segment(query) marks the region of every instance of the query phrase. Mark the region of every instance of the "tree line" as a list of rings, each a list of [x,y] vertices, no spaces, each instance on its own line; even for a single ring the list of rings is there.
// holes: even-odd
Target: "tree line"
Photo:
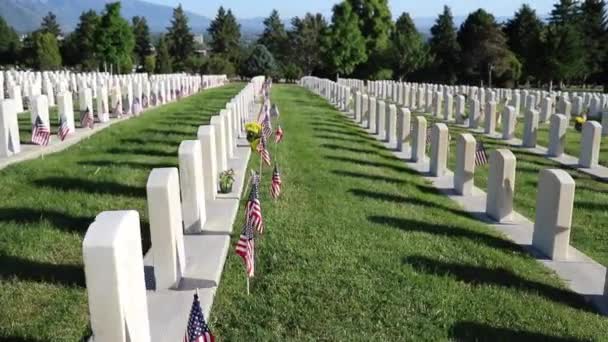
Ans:
[[[541,18],[529,5],[523,5],[506,23],[499,23],[493,15],[481,9],[469,14],[460,27],[456,27],[450,8],[445,6],[432,27],[428,39],[417,30],[409,13],[402,13],[394,22],[387,0],[345,0],[333,7],[329,23],[319,12],[292,18],[287,28],[276,9],[264,20],[264,30],[257,40],[245,41],[241,34],[241,28],[231,10],[220,7],[207,32],[209,54],[201,54],[203,47],[197,45],[181,5],[174,9],[170,26],[153,43],[145,17],[135,17],[129,22],[120,16],[120,3],[109,3],[101,14],[91,10],[82,14],[76,29],[61,41],[56,40],[62,33],[54,15],[50,13],[44,18],[39,29],[21,41],[15,31],[0,18],[0,63],[47,69],[69,67],[84,70],[107,70],[109,65],[115,72],[130,72],[135,69],[148,72],[162,72],[185,71],[247,76],[262,74],[291,81],[305,75],[352,77],[367,79],[392,79],[443,83],[488,84],[503,86],[530,85],[534,86],[571,84],[604,85],[608,83],[608,30],[605,0],[558,0],[548,18]]]

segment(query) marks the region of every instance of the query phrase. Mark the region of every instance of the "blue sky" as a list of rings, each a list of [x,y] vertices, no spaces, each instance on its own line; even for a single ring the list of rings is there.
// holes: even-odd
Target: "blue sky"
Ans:
[[[222,5],[227,8],[231,8],[238,18],[266,17],[273,8],[277,9],[282,17],[286,18],[303,15],[307,12],[320,12],[324,14],[329,14],[333,5],[339,1],[324,0],[206,0],[146,0],[152,2],[173,6],[181,2],[185,9],[210,17],[214,16],[219,6]],[[548,14],[556,0],[534,0],[528,1],[506,0],[397,0],[389,0],[392,12],[395,17],[405,11],[410,13],[412,17],[435,17],[442,9],[444,5],[450,6],[455,16],[465,15],[479,8],[483,8],[497,16],[511,16],[523,3],[527,3],[536,10],[538,14]]]

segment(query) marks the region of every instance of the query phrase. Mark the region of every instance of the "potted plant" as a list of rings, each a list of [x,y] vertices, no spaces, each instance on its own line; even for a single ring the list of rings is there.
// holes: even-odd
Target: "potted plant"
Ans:
[[[234,175],[235,177],[235,173],[233,169],[229,169],[220,173],[219,178],[219,192],[223,194],[226,194],[232,192],[232,190],[233,184],[235,180]]]

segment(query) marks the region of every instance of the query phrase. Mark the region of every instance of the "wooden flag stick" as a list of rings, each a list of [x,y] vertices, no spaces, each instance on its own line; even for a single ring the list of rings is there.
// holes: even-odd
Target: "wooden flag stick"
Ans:
[[[247,295],[250,295],[250,282],[249,277],[246,273],[246,283],[247,291]]]

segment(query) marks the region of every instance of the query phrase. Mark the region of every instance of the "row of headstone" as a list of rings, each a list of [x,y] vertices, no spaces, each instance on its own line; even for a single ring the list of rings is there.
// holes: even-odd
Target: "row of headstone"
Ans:
[[[52,86],[43,93],[32,91],[36,95],[31,95],[29,99],[30,119],[33,126],[39,119],[45,127],[50,129],[52,120],[67,123],[67,134],[75,132],[76,128],[74,116],[74,103],[76,103],[79,116],[90,113],[92,120],[101,123],[109,122],[111,118],[117,118],[127,115],[137,116],[145,109],[167,103],[189,95],[203,89],[219,86],[227,82],[227,77],[223,75],[213,75],[195,76],[183,74],[156,75],[149,77],[144,74],[121,76],[98,75],[94,73],[83,76],[79,74],[80,85],[77,92],[70,91],[61,80],[63,76],[71,76],[75,78],[74,74],[61,73],[57,75],[50,73],[56,80],[60,80],[55,93]],[[16,98],[0,99],[0,157],[9,157],[21,151],[18,121],[18,115],[24,108],[19,86],[12,86],[13,94],[17,94]],[[56,103],[57,109],[57,118],[51,118],[48,113],[52,103]]]
[[[180,144],[178,151],[179,168],[156,168],[150,173],[146,187],[151,238],[152,246],[150,252],[154,261],[154,291],[166,291],[178,286],[189,263],[199,263],[205,260],[186,260],[185,235],[204,236],[203,228],[212,216],[223,214],[208,209],[214,202],[225,200],[217,197],[219,172],[226,169],[226,160],[233,157],[237,147],[237,139],[245,136],[245,123],[254,109],[255,98],[262,86],[265,77],[256,77],[215,116],[211,118],[209,125],[199,127],[196,139],[184,141]],[[129,341],[148,342],[152,340],[150,326],[141,242],[139,214],[135,211],[108,211],[98,215],[87,231],[83,244],[84,263],[91,325],[94,341],[99,342],[124,342]],[[184,330],[187,323],[184,319]]]
[[[569,117],[584,114],[590,118],[600,119],[602,112],[608,111],[608,95],[595,92],[583,92],[551,91],[526,89],[485,88],[481,87],[461,85],[447,85],[414,83],[390,81],[366,81],[351,79],[339,79],[338,83],[352,89],[394,102],[407,107],[415,111],[422,111],[431,112],[433,108],[433,97],[436,92],[441,98],[450,95],[454,98],[460,94],[468,100],[475,98],[482,104],[489,102],[503,103],[515,107],[517,117],[525,110],[535,109],[540,111],[540,120],[546,122],[550,116],[557,113],[563,114]]]
[[[566,138],[570,121],[570,103],[564,99],[564,105],[557,107],[564,110],[566,114],[552,112],[551,100],[547,98],[541,101],[540,109],[532,105],[518,112],[519,101],[507,101],[502,112],[497,111],[499,99],[492,92],[485,103],[481,102],[478,97],[471,97],[467,100],[465,95],[453,95],[448,91],[428,91],[426,99],[429,105],[422,110],[446,122],[452,122],[503,140],[510,140],[515,138],[515,134],[518,116],[523,116],[523,139],[522,146],[532,148],[537,146],[537,136],[540,123],[545,122],[549,123],[549,136],[548,157],[561,157],[564,153]],[[589,120],[583,123],[579,156],[579,166],[583,168],[593,168],[598,166],[598,161],[602,136],[608,136],[608,111],[601,112],[601,121]],[[381,99],[410,108],[407,104],[411,105],[414,100],[408,100],[405,92],[403,98],[399,97],[399,92],[394,96],[390,94],[386,97],[378,97],[355,89],[354,111],[356,119],[362,114],[371,113],[374,117],[381,108],[369,110],[368,105],[380,103]],[[377,88],[380,84],[386,86],[392,83],[370,82],[374,92],[382,96],[384,87]],[[399,90],[408,89],[408,85],[395,84],[392,85]],[[496,125],[500,119],[502,130],[501,134],[496,133]],[[374,129],[374,123],[372,119],[370,128]],[[531,99],[526,103],[533,103],[535,99]],[[460,89],[466,92],[468,89]],[[516,93],[515,97],[520,98]]]
[[[360,88],[353,90],[356,98],[352,109],[344,109],[340,104],[341,87],[345,87],[348,94],[351,89],[342,82],[337,83],[328,80],[311,77],[306,77],[300,80],[300,84],[326,98],[340,110],[353,111],[355,121],[364,126],[365,119],[374,122],[374,116],[381,118],[376,120],[376,124],[381,123],[376,132],[383,141],[390,142],[396,139],[404,139],[408,133],[403,130],[411,124],[411,162],[428,163],[430,175],[434,177],[444,177],[448,170],[449,129],[445,123],[434,123],[430,131],[431,139],[427,140],[427,121],[423,115],[415,116],[410,124],[410,109],[403,107],[398,111],[395,103],[387,105],[383,100],[377,100],[368,94],[362,93]],[[558,169],[545,169],[540,172],[537,194],[536,214],[532,245],[554,260],[568,260],[568,255],[575,186],[574,180],[566,171]],[[489,173],[487,185],[486,215],[499,222],[509,222],[513,214],[513,201],[515,190],[516,157],[509,149],[499,149],[491,152],[489,160]],[[464,132],[457,137],[456,166],[454,173],[454,189],[458,194],[467,196],[472,194],[474,183],[476,143],[474,136]],[[588,122],[585,128],[587,140],[598,136],[597,123]],[[430,158],[426,156],[426,146],[428,140],[431,144]],[[551,118],[561,123],[566,117],[556,115]],[[597,158],[597,152],[594,148],[592,154],[588,159]],[[369,82],[375,87],[388,84]],[[509,116],[515,117],[514,110],[511,106]],[[373,93],[380,94],[382,90],[376,89]],[[371,104],[378,103],[375,111]],[[389,123],[394,120],[398,122],[394,125]]]

